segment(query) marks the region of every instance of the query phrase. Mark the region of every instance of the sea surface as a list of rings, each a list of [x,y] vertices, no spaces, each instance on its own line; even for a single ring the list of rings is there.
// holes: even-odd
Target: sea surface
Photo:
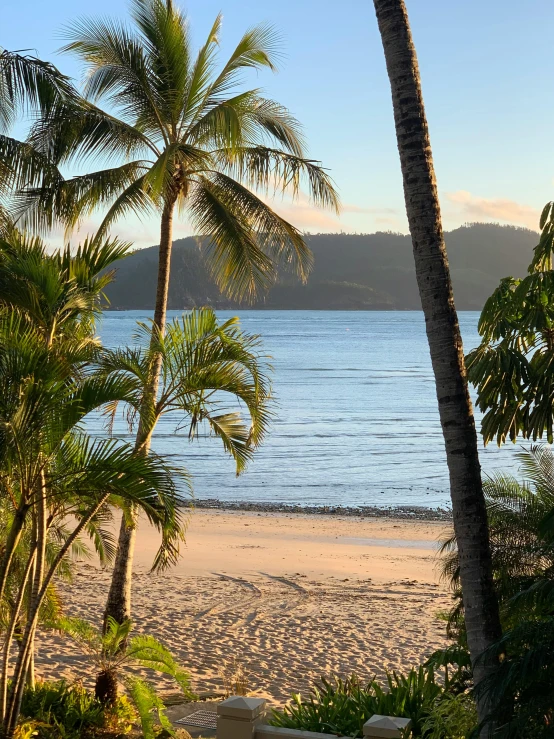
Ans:
[[[269,436],[244,474],[236,478],[233,462],[217,439],[204,435],[190,443],[187,428],[179,427],[181,418],[164,417],[157,427],[152,448],[171,455],[173,464],[185,466],[192,475],[196,498],[214,498],[224,501],[274,502],[316,506],[411,506],[444,507],[449,505],[447,468],[422,312],[266,311],[218,312],[220,320],[238,314],[244,332],[262,335],[264,349],[272,358],[276,416]],[[147,320],[152,315],[145,311],[106,312],[99,329],[105,345],[112,347],[130,344],[137,320]],[[521,447],[510,444],[500,449],[491,444],[480,452],[485,475],[501,469],[517,474],[519,464],[514,455]],[[478,344],[478,312],[461,312],[459,317],[466,351]],[[133,437],[122,418],[118,418],[114,433],[131,441]],[[181,314],[174,310],[168,313],[169,319]],[[99,433],[103,430],[96,419],[93,423]]]

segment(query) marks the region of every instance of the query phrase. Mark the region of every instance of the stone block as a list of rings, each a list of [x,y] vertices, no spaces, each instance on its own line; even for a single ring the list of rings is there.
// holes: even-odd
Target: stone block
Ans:
[[[218,704],[217,709],[218,716],[230,717],[247,720],[252,720],[256,718],[265,711],[266,704],[266,700],[258,698],[252,698],[241,696],[232,696]]]
[[[411,720],[407,718],[373,715],[363,726],[363,734],[366,739],[401,739],[406,735],[406,731],[411,727]]]

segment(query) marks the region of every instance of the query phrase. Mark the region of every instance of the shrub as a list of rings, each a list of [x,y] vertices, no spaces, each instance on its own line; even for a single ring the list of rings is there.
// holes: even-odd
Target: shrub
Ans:
[[[430,714],[437,700],[443,693],[443,689],[435,680],[434,670],[430,667],[413,668],[405,675],[394,672],[387,674],[386,690],[375,680],[363,685],[355,675],[346,679],[323,680],[312,688],[310,696],[305,702],[299,694],[293,695],[291,703],[280,712],[274,711],[271,721],[272,725],[359,738],[363,735],[363,724],[374,714],[406,717],[412,719],[412,735],[416,737],[423,736],[423,724]]]
[[[423,736],[427,739],[465,739],[473,736],[478,723],[476,704],[472,697],[466,693],[455,695],[444,693],[434,706],[423,726]]]
[[[63,680],[58,682],[38,682],[34,688],[26,688],[23,697],[21,714],[23,718],[20,727],[22,736],[26,735],[26,727],[32,727],[34,733],[28,734],[38,739],[94,739],[98,737],[118,737],[128,733],[131,729],[135,714],[126,697],[121,697],[113,707],[107,708],[79,683],[69,684]]]

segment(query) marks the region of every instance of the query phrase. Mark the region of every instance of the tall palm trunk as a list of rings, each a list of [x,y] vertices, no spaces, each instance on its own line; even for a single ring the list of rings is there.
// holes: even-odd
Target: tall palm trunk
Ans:
[[[476,684],[494,669],[496,665],[475,663],[476,658],[500,637],[501,631],[497,602],[494,591],[486,509],[483,495],[475,425],[467,380],[461,336],[454,301],[444,238],[428,129],[421,90],[419,70],[404,0],[373,0],[383,45],[391,88],[398,147],[403,178],[406,208],[412,240],[417,279],[426,325],[449,471],[454,524],[460,561],[460,570],[468,643],[474,667]],[[480,720],[486,716],[486,700],[479,699]]]
[[[120,624],[131,618],[132,573],[138,518],[137,510],[131,510],[127,519],[123,517],[121,523],[116,556],[109,593],[104,614],[104,629],[110,616]],[[175,199],[168,199],[162,215],[159,252],[157,287],[154,318],[154,324],[162,334],[165,328],[169,285],[172,243],[173,215],[175,204]],[[141,422],[138,429],[135,446],[144,454],[148,454],[152,429],[145,428]],[[161,366],[161,357],[152,367],[151,382],[148,393],[149,397],[155,397],[157,393]]]

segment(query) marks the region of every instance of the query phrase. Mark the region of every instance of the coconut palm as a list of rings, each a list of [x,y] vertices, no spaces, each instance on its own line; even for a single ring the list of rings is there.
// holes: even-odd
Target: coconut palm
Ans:
[[[58,217],[73,226],[98,208],[108,208],[99,230],[102,234],[130,212],[142,216],[154,212],[161,216],[158,277],[153,324],[164,331],[169,283],[174,213],[185,215],[196,233],[216,284],[234,298],[252,299],[269,288],[280,264],[292,268],[305,281],[313,260],[300,232],[272,209],[259,195],[288,191],[295,197],[303,180],[314,203],[337,210],[339,201],[330,179],[318,163],[307,158],[299,124],[282,105],[263,97],[259,89],[244,90],[240,84],[244,70],[275,69],[278,52],[276,35],[268,25],[248,29],[227,61],[218,70],[216,61],[222,17],[218,15],[201,50],[194,57],[186,19],[170,0],[131,0],[132,29],[114,21],[84,19],[69,26],[65,51],[76,54],[86,65],[85,99],[80,105],[71,104],[44,117],[31,138],[34,147],[59,164],[94,159],[117,161],[117,165],[64,181],[54,169],[50,180],[22,195],[17,213],[35,228],[51,226]],[[136,520],[122,522],[114,577],[129,594]],[[161,357],[152,366],[149,393],[156,396]],[[104,100],[119,118],[97,107]],[[137,444],[143,445],[139,426]]]
[[[186,216],[195,233],[203,238],[203,250],[218,285],[234,297],[252,298],[269,286],[278,262],[291,264],[305,280],[312,258],[299,231],[279,216],[251,190],[298,192],[302,177],[315,204],[337,209],[338,199],[329,177],[317,163],[307,158],[299,124],[282,105],[263,97],[259,89],[241,90],[241,73],[246,69],[274,69],[278,52],[275,32],[268,26],[257,26],[246,32],[229,58],[218,71],[216,61],[222,18],[218,16],[197,56],[193,57],[187,21],[173,3],[160,0],[131,0],[132,29],[114,21],[82,19],[67,28],[68,43],[63,50],[77,55],[84,62],[86,71],[85,100],[45,116],[30,138],[40,151],[53,156],[58,164],[97,158],[119,161],[118,165],[67,180],[54,180],[40,190],[27,192],[20,206],[24,221],[41,227],[61,217],[70,226],[99,208],[109,207],[99,231],[103,233],[129,212],[143,216],[151,211],[161,214],[159,281],[154,322],[161,328],[165,320],[174,210]],[[95,105],[104,100],[120,117],[108,114]]]
[[[51,64],[27,54],[0,49],[0,233],[13,229],[13,222],[6,207],[5,200],[13,189],[39,185],[45,172],[48,171],[51,178],[56,169],[45,155],[37,151],[27,142],[23,142],[9,136],[10,129],[20,114],[45,115],[52,114],[57,107],[74,96],[75,92],[68,79]]]
[[[477,657],[500,637],[500,623],[493,583],[486,510],[482,487],[475,424],[468,388],[461,337],[454,301],[443,232],[427,122],[423,102],[417,58],[404,0],[374,0],[390,83],[407,213],[412,240],[416,272],[435,379],[440,417],[445,443],[455,530],[460,556],[460,573],[465,611],[468,642],[474,666],[474,676],[477,683],[497,667],[493,664],[477,662]],[[484,719],[488,710],[483,699],[479,705],[479,718]]]

